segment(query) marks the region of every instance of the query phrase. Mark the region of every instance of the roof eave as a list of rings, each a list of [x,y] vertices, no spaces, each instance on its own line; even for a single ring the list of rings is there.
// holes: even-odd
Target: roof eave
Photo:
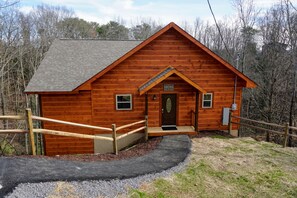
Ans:
[[[24,91],[25,94],[39,94],[37,95],[52,94],[50,95],[55,94],[76,94],[80,92],[78,91]]]

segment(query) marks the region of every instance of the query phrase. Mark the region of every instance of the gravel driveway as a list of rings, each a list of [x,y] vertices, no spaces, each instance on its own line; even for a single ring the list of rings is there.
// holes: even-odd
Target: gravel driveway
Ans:
[[[0,158],[0,188],[0,197],[2,197],[13,190],[14,187],[21,183],[32,183],[54,181],[74,181],[97,180],[103,180],[126,179],[148,174],[161,172],[175,166],[184,161],[190,152],[191,142],[187,135],[178,135],[176,136],[165,136],[157,148],[148,154],[143,156],[122,160],[99,162],[82,162],[40,158],[25,158],[3,157]]]

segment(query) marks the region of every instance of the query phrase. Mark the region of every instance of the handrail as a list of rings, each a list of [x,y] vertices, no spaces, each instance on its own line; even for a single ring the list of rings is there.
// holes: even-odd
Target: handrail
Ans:
[[[112,131],[112,129],[110,128],[95,126],[85,124],[81,124],[67,121],[64,121],[48,118],[36,116],[32,116],[32,119],[42,121],[47,121],[57,123],[64,124],[68,125],[81,127],[86,128],[94,129],[99,130]]]
[[[139,128],[138,128],[129,132],[117,137],[117,140],[121,139],[129,135],[137,132],[142,130],[146,128],[146,126],[144,126]]]
[[[46,134],[50,135],[54,135],[70,137],[84,138],[89,139],[95,139],[104,140],[113,141],[113,138],[100,136],[90,135],[85,134],[81,134],[69,132],[53,130],[45,129],[33,129],[33,132],[38,133]]]
[[[145,121],[147,120],[143,120],[139,121],[132,123],[121,126],[116,128],[116,131],[118,131],[125,128],[139,124],[147,122]]]
[[[263,121],[258,121],[250,119],[237,116],[232,115],[233,118],[237,118],[243,120],[254,122],[256,123],[268,125],[282,128],[285,128],[285,126],[280,125],[272,123],[270,123]]]
[[[26,119],[26,117],[21,115],[1,115],[0,118],[0,120],[5,120],[3,119],[12,120],[22,120]]]

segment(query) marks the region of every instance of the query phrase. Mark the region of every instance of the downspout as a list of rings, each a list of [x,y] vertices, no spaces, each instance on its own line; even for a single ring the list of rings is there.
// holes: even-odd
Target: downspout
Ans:
[[[236,74],[234,81],[234,92],[233,99],[233,103],[231,107],[231,109],[232,111],[237,110],[236,99],[237,82],[237,76]],[[238,69],[239,60],[239,56],[240,56],[238,52],[236,60],[236,69]]]
[[[231,132],[232,128],[231,122],[232,118],[233,111],[237,110],[236,100],[236,96],[237,82],[237,75],[235,75],[234,84],[234,89],[233,102],[231,106],[230,112],[229,123],[230,123],[229,125],[230,129],[229,127],[229,132]],[[237,54],[236,63],[236,69],[238,69],[239,59],[239,53]],[[238,130],[237,136],[239,136],[239,132]]]

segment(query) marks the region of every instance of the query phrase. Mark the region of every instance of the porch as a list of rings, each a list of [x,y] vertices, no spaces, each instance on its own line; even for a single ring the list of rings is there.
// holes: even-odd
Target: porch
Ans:
[[[206,93],[206,91],[182,73],[178,71],[173,67],[169,66],[154,76],[149,79],[139,87],[139,94],[145,96],[145,115],[148,115],[150,125],[155,127],[148,127],[148,136],[180,135],[182,134],[187,135],[196,135],[198,130],[198,122],[199,100],[199,93]],[[173,126],[177,128],[170,130],[165,130],[161,128],[167,126]]]
[[[176,130],[163,130],[162,127],[148,127],[148,136],[150,137],[157,136],[174,135],[182,135],[180,134],[187,135],[195,135],[198,133],[194,130],[196,129],[192,126],[176,126]]]

